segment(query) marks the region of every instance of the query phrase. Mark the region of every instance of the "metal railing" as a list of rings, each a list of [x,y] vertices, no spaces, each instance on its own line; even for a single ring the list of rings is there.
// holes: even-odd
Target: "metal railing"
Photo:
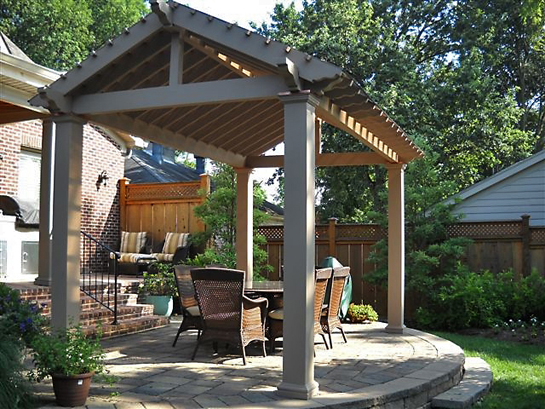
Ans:
[[[81,232],[82,239],[80,273],[80,287],[83,292],[106,308],[113,312],[113,319],[112,324],[117,324],[117,297],[118,289],[117,270],[119,254],[90,235],[82,231]]]

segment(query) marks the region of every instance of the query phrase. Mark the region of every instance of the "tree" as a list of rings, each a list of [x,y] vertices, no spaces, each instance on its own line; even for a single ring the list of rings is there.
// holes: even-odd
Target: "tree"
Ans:
[[[78,62],[86,58],[92,50],[97,48],[108,40],[121,32],[123,28],[131,26],[143,15],[148,11],[144,0],[2,0],[0,7],[0,29],[36,63],[59,70],[66,70],[72,68]]]
[[[236,173],[231,166],[215,162],[215,169],[212,177],[214,188],[203,204],[194,208],[194,214],[201,219],[208,229],[202,234],[194,235],[193,241],[198,245],[203,245],[212,240],[215,246],[205,254],[207,263],[219,263],[231,268],[236,268],[236,205],[237,201],[236,180]],[[259,209],[265,199],[265,193],[258,184],[254,184],[253,195],[254,207],[253,216],[254,232],[253,245],[254,259],[254,279],[260,279],[259,273],[269,271],[270,267],[266,263],[268,254],[259,247],[265,242],[264,237],[257,233],[257,228],[266,220],[267,215]]]

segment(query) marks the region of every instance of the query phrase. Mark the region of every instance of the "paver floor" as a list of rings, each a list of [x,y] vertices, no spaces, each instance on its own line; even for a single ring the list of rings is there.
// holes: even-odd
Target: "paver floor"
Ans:
[[[334,349],[326,350],[319,337],[316,337],[315,378],[320,386],[320,394],[310,401],[289,400],[277,395],[276,390],[282,379],[282,361],[281,348],[273,355],[261,357],[259,347],[248,347],[248,363],[245,367],[236,350],[220,347],[218,355],[214,355],[211,345],[200,346],[195,362],[190,360],[196,341],[196,331],[189,331],[182,334],[176,346],[171,346],[179,324],[175,322],[163,328],[103,341],[107,353],[107,369],[119,380],[112,385],[94,381],[87,404],[88,409],[102,408],[115,409],[135,408],[139,409],[221,407],[271,408],[276,407],[330,407],[353,404],[362,407],[397,399],[408,399],[406,390],[415,390],[425,397],[421,392],[427,388],[431,390],[441,382],[459,372],[463,361],[463,353],[459,347],[443,339],[408,328],[403,335],[389,334],[384,331],[385,323],[343,325],[349,342],[343,343],[340,333],[333,334]],[[51,384],[46,383],[35,386],[44,408],[55,407]]]

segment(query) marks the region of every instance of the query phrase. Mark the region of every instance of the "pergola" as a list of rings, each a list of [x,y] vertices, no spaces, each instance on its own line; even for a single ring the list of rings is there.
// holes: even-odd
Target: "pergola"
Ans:
[[[49,109],[52,114],[49,126],[44,126],[43,179],[50,182],[44,189],[46,195],[52,192],[49,208],[41,210],[51,216],[39,227],[53,232],[51,240],[39,244],[47,247],[50,261],[41,263],[50,267],[52,282],[52,316],[54,325],[67,326],[70,318],[79,317],[79,270],[82,125],[88,121],[232,165],[237,170],[237,268],[247,271],[246,280],[252,280],[252,189],[251,172],[253,168],[283,166],[285,171],[284,307],[286,311],[284,323],[283,380],[278,389],[286,396],[308,399],[318,391],[313,366],[313,300],[315,257],[315,221],[314,198],[315,167],[382,164],[388,169],[389,266],[388,283],[388,331],[401,333],[403,329],[404,283],[404,165],[422,154],[395,122],[368,98],[355,81],[338,67],[252,32],[174,2],[151,1],[152,13],[95,52],[50,86],[40,90],[30,103]],[[348,133],[370,148],[370,152],[324,154],[320,152],[320,128],[322,120]],[[281,142],[285,142],[285,155],[264,157],[265,152]]]

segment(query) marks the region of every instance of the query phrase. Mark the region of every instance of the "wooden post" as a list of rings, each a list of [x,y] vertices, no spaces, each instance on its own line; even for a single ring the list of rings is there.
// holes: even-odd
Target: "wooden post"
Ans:
[[[529,276],[531,272],[531,257],[530,248],[531,234],[529,224],[530,215],[525,214],[521,216],[522,220],[521,230],[522,242],[522,273],[523,277]]]
[[[205,173],[200,175],[200,183],[201,197],[200,204],[203,204],[210,193],[211,185],[211,180],[209,175]],[[207,229],[205,225],[199,218],[197,222],[198,230],[199,231],[203,232]],[[191,209],[191,217],[195,217],[193,213]]]
[[[127,230],[126,207],[126,199],[127,199],[126,195],[127,193],[126,188],[130,181],[128,178],[121,178],[119,181],[119,194],[120,216],[120,231]]]
[[[328,219],[329,221],[328,233],[329,245],[329,256],[334,257],[336,257],[336,224],[338,220],[337,218],[333,217]]]

